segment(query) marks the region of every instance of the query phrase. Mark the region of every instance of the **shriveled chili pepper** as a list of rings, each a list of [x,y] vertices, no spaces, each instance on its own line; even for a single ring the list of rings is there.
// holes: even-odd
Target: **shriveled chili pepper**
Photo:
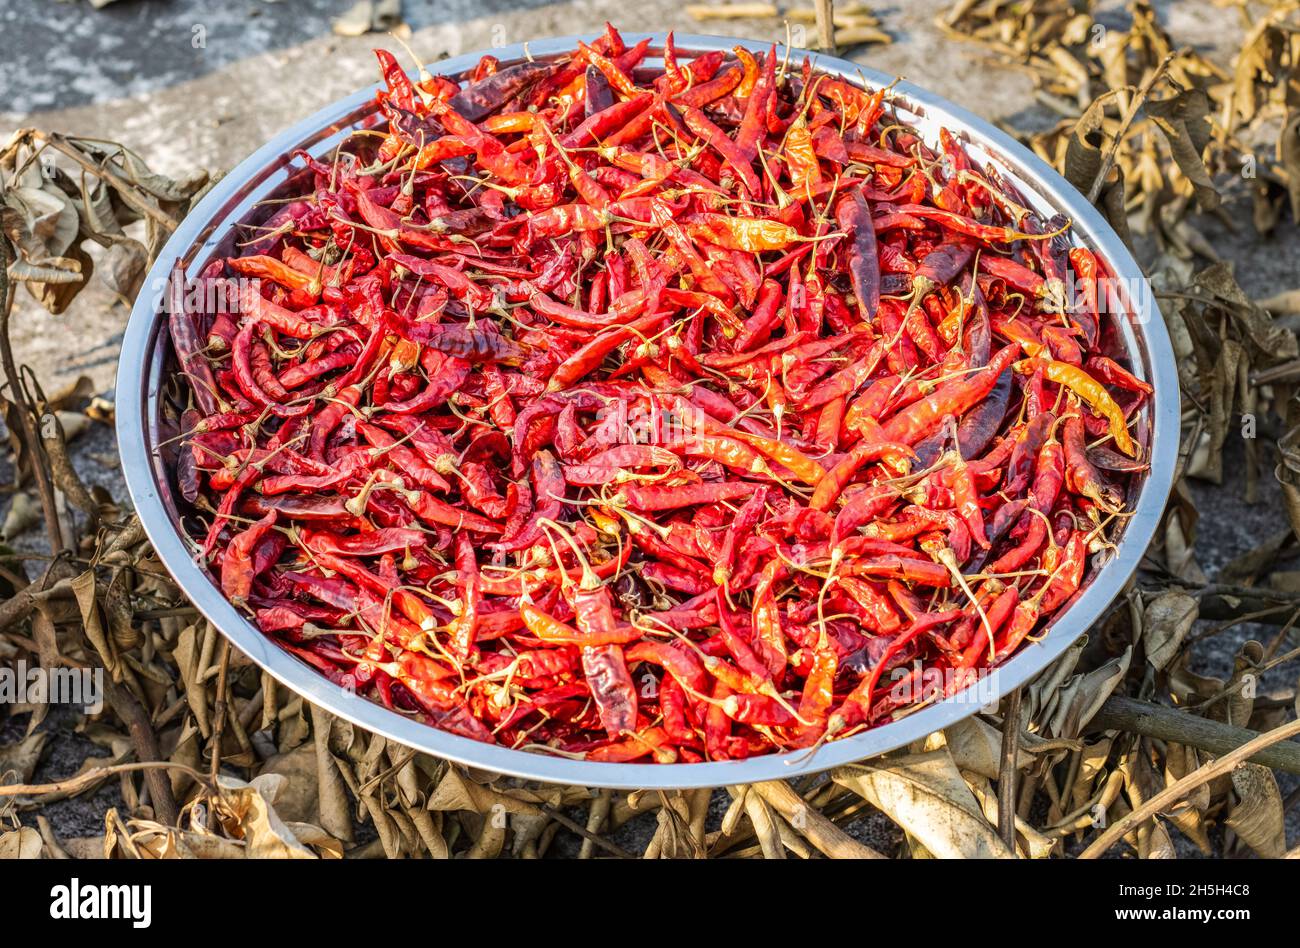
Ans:
[[[275,523],[277,512],[272,509],[263,517],[235,536],[223,551],[221,570],[221,586],[223,594],[238,606],[244,604],[250,594],[255,573],[253,552]]]
[[[583,645],[582,652],[582,666],[598,710],[601,722],[610,738],[616,738],[635,729],[637,712],[637,693],[628,671],[622,648],[617,644]],[[606,641],[616,628],[612,597],[607,587],[600,585],[593,574],[587,572],[580,587],[570,593],[575,618],[579,631],[589,638]]]
[[[1138,378],[1111,358],[1103,355],[1093,355],[1087,359],[1085,367],[1103,382],[1124,390],[1150,395],[1154,390],[1150,383]]]
[[[188,382],[195,404],[204,416],[217,414],[219,391],[210,363],[202,357],[203,345],[191,314],[188,309],[185,270],[178,258],[170,275],[166,300],[169,334],[183,374]]]
[[[1093,500],[1104,510],[1115,513],[1123,502],[1105,485],[1087,453],[1082,421],[1074,414],[1065,418],[1062,439],[1065,457],[1065,477],[1070,491]]]
[[[449,100],[448,105],[468,121],[478,123],[516,97],[525,87],[539,82],[554,73],[556,66],[546,62],[526,61],[496,71],[464,87]]]
[[[849,257],[849,269],[853,287],[861,312],[861,318],[869,320],[874,318],[880,304],[880,267],[874,222],[867,203],[859,191],[842,198],[837,206],[837,222],[842,229],[852,236],[852,242]]]
[[[954,232],[983,241],[1002,243],[1009,243],[1020,240],[1044,239],[1045,235],[1027,234],[1007,226],[986,224],[953,212],[916,204],[904,204],[897,208],[898,212],[938,222]]]
[[[729,248],[754,253],[783,249],[803,239],[797,230],[779,221],[761,218],[741,218],[718,214],[702,214],[686,228],[693,237]]]
[[[885,439],[905,444],[913,444],[934,429],[945,416],[962,414],[990,393],[1002,372],[1011,365],[1019,348],[1013,344],[1004,348],[990,361],[989,365],[968,379],[955,380],[941,385],[932,393],[909,406],[884,423],[881,434]]]
[[[1068,388],[1108,422],[1110,434],[1120,450],[1131,457],[1137,456],[1137,446],[1128,430],[1128,423],[1123,411],[1103,385],[1081,368],[1053,360],[1031,359],[1016,363],[1017,372],[1026,373],[1041,369],[1046,379]]]

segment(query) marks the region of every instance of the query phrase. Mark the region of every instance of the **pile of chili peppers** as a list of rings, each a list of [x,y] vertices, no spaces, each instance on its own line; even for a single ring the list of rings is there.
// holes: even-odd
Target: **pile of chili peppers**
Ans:
[[[1129,478],[1144,467],[1128,424],[1152,390],[1104,352],[1120,352],[1097,308],[1098,259],[1066,241],[1067,221],[1040,218],[993,168],[980,168],[948,132],[932,148],[891,114],[885,90],[873,91],[744,48],[678,59],[669,37],[659,69],[614,29],[562,59],[502,66],[488,55],[459,83],[422,71],[413,79],[383,50],[378,122],[323,159],[300,153],[302,189],[270,206],[239,252],[202,272],[222,305],[186,305],[185,274],[175,273],[169,321],[188,404],[179,420],[177,480],[194,511],[192,535],[225,594],[279,644],[333,680],[434,726],[481,741],[599,761],[729,760],[841,738],[951,694],[1012,654],[1072,598],[1123,512]]]

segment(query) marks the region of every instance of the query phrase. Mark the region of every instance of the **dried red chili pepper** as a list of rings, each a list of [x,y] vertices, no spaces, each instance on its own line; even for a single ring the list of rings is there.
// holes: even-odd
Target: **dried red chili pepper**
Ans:
[[[849,255],[849,269],[853,287],[860,309],[860,318],[871,320],[875,315],[880,305],[880,267],[874,222],[867,204],[860,191],[842,198],[837,207],[837,222],[840,228],[852,236],[852,243]]]

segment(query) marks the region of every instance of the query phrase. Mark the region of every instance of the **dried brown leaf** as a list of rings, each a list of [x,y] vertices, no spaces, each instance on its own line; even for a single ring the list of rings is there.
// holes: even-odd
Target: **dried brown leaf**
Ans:
[[[184,202],[206,184],[208,177],[206,170],[196,169],[189,172],[181,179],[176,179],[151,171],[139,155],[120,145],[115,145],[110,149],[79,141],[82,148],[92,153],[117,159],[124,177],[142,191],[162,202],[172,204]]]
[[[333,836],[350,843],[354,837],[350,804],[347,795],[346,786],[337,761],[329,750],[329,737],[334,718],[323,710],[311,705],[312,726],[314,739],[313,746],[316,762],[316,775],[319,824]]]
[[[1238,324],[1264,357],[1271,361],[1297,357],[1300,352],[1295,333],[1275,324],[1268,314],[1255,305],[1240,287],[1227,263],[1215,264],[1196,275],[1194,287],[1222,301],[1231,318]]]
[[[1224,823],[1261,858],[1280,858],[1286,850],[1285,817],[1282,798],[1273,772],[1263,765],[1244,763],[1236,768],[1231,775],[1234,798]]]
[[[210,733],[209,713],[207,692],[200,679],[203,669],[200,664],[202,658],[198,644],[198,626],[190,625],[183,629],[173,650],[173,656],[185,687],[184,692],[201,734],[206,739]]]
[[[1038,735],[1045,738],[1077,738],[1097,711],[1122,680],[1128,668],[1132,650],[1130,645],[1124,653],[1085,673],[1073,675],[1052,689],[1043,678],[1027,691],[1027,712],[1031,719],[1038,722]],[[1068,659],[1070,670],[1078,660],[1078,654],[1070,655],[1077,648],[1081,651],[1086,643],[1084,638],[1058,661],[1064,666]]]
[[[1167,810],[1166,814],[1178,829],[1196,844],[1204,854],[1211,855],[1212,847],[1206,828],[1206,815],[1211,805],[1210,787],[1203,784],[1192,790],[1181,800]],[[1196,748],[1170,742],[1166,747],[1164,774],[1166,786],[1172,784],[1198,769],[1202,761]]]
[[[961,720],[950,726],[943,733],[945,742],[955,764],[960,770],[972,772],[994,781],[998,778],[1002,755],[1002,736],[1000,731],[977,715]],[[1018,750],[1016,768],[1021,769],[1032,764],[1034,757],[1022,748]]]
[[[1109,97],[1099,97],[1088,107],[1070,132],[1062,164],[1062,172],[1068,181],[1083,194],[1087,194],[1100,172],[1103,161],[1102,147],[1106,144],[1106,137],[1103,131]]]
[[[129,305],[134,299],[144,281],[150,258],[143,245],[134,239],[125,238],[114,242],[103,258],[99,271],[102,282],[125,304]]]
[[[37,859],[42,858],[43,850],[43,842],[37,830],[24,826],[16,830],[0,834],[0,860]]]
[[[1300,111],[1293,111],[1288,117],[1279,134],[1277,152],[1282,169],[1285,173],[1288,198],[1293,221],[1300,221]]]
[[[283,778],[283,783],[275,800],[276,810],[284,820],[291,822],[319,823],[316,745],[306,743],[286,753],[278,754],[268,759],[261,768],[259,775],[273,774]]]
[[[28,735],[21,740],[14,743],[0,746],[0,782],[9,783],[29,783],[32,775],[39,761],[49,735],[49,731],[40,731]]]
[[[1221,198],[1205,166],[1202,156],[1213,135],[1208,95],[1197,89],[1187,89],[1164,99],[1148,99],[1143,107],[1166,137],[1175,162],[1191,184],[1202,209],[1213,210],[1221,204]]]
[[[245,841],[247,857],[252,858],[282,858],[305,859],[316,858],[315,853],[297,838],[275,811],[273,803],[284,787],[284,778],[276,774],[262,774],[249,783],[222,774],[217,781],[226,792],[213,800],[213,814],[230,836]]]
[[[926,753],[874,760],[836,769],[831,776],[834,781],[854,791],[883,812],[934,855],[941,858],[1008,858],[1012,855],[985,816],[946,749]]]
[[[1148,663],[1158,671],[1163,670],[1179,652],[1199,613],[1198,601],[1183,591],[1171,590],[1158,596],[1145,607],[1143,618],[1142,639]]]

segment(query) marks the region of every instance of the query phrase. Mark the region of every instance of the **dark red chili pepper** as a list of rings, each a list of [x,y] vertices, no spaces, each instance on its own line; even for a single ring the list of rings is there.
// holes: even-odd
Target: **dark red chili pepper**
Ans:
[[[247,601],[257,571],[254,564],[254,550],[276,522],[276,511],[271,510],[262,518],[235,536],[223,551],[221,569],[221,591],[234,603],[241,605]]]
[[[837,223],[850,237],[849,270],[855,295],[858,301],[862,319],[869,320],[874,319],[880,303],[880,267],[874,222],[866,201],[859,190],[841,199],[836,209]]]
[[[188,307],[186,280],[183,264],[178,258],[169,277],[166,305],[169,332],[182,372],[188,381],[196,406],[204,416],[217,414],[219,390],[209,363],[202,356],[201,352],[204,347]]]
[[[962,414],[989,394],[996,385],[999,378],[1015,359],[1019,347],[1013,344],[1001,350],[984,369],[970,378],[947,382],[885,422],[881,432],[883,439],[904,444],[914,444],[937,426],[945,416]]]
[[[499,70],[464,87],[449,100],[448,105],[467,121],[478,123],[516,97],[527,87],[542,81],[552,75],[556,68],[552,63],[536,61],[526,61]]]

